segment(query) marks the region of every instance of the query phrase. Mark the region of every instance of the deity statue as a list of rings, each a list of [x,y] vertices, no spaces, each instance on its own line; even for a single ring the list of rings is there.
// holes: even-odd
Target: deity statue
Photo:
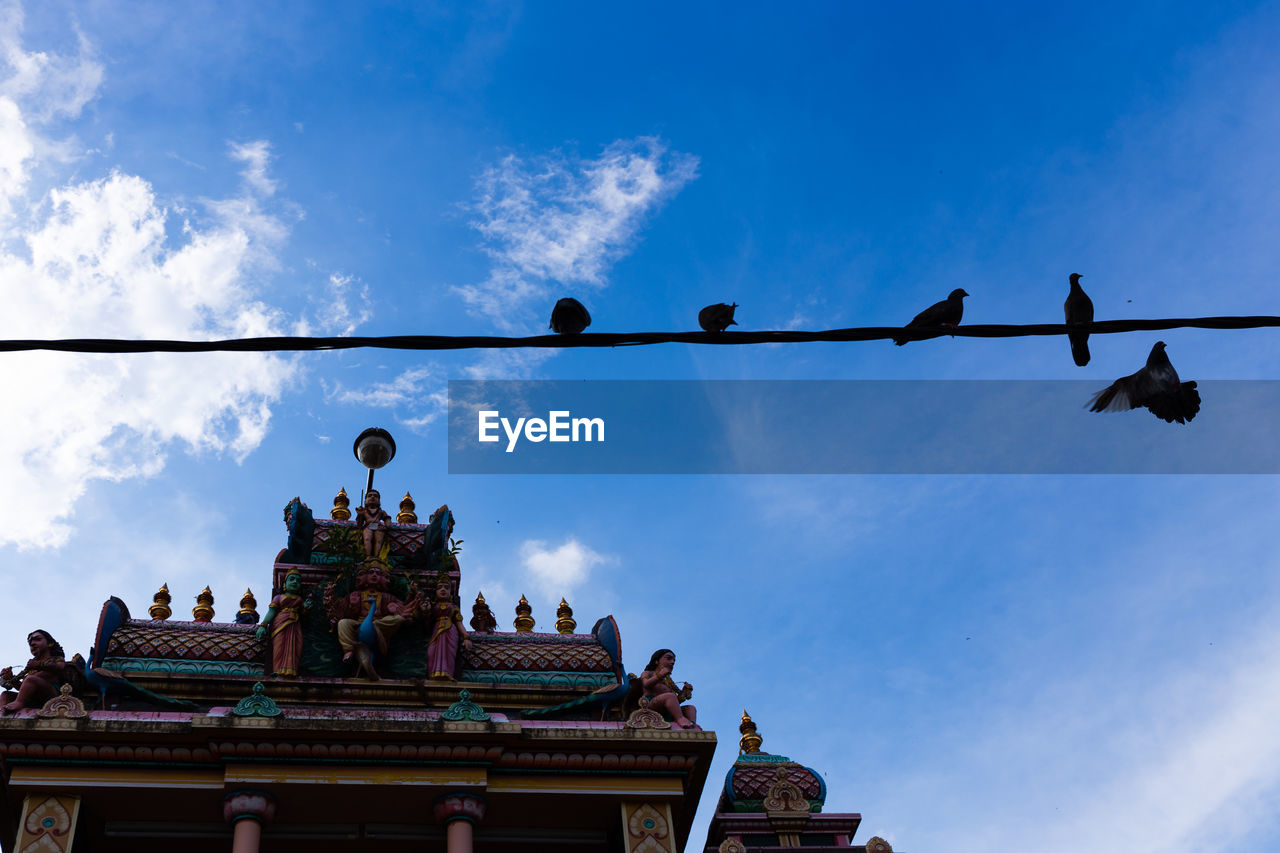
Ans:
[[[24,668],[15,674],[11,666],[0,670],[0,687],[18,692],[9,702],[0,707],[0,714],[10,714],[29,707],[39,707],[59,694],[61,685],[71,680],[74,670],[68,666],[62,647],[45,630],[37,629],[27,635],[31,657]]]
[[[356,591],[335,602],[330,617],[337,618],[337,630],[339,642],[344,652],[343,662],[356,658],[361,671],[372,680],[380,680],[373,666],[374,655],[386,657],[392,636],[417,615],[422,603],[419,595],[405,602],[388,591],[390,583],[387,566],[379,560],[370,558],[360,565],[356,578]]]
[[[696,722],[696,707],[692,705],[682,705],[692,694],[692,687],[687,681],[678,690],[671,676],[675,661],[675,654],[669,649],[658,649],[653,654],[640,679],[644,698],[648,699],[648,707],[664,713],[672,718],[672,728],[702,731]]]
[[[311,607],[311,601],[304,598],[301,592],[301,575],[296,569],[286,575],[283,584],[283,591],[273,598],[262,622],[256,632],[257,639],[264,640],[270,627],[272,641],[272,674],[282,677],[296,678],[303,645],[301,621],[304,609]]]
[[[356,528],[362,531],[365,554],[370,557],[383,558],[382,552],[386,542],[387,527],[392,517],[380,506],[380,492],[371,488],[366,495],[364,505],[356,509]]]
[[[442,571],[437,578],[434,600],[430,608],[429,617],[431,628],[427,658],[428,678],[435,680],[456,680],[459,640],[465,648],[471,649],[472,643],[463,627],[461,610],[453,603],[451,584],[448,575]]]

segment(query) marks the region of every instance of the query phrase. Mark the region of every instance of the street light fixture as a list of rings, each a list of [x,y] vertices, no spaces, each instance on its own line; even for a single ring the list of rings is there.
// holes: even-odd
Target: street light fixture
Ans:
[[[395,441],[389,432],[381,428],[371,427],[361,432],[354,442],[353,451],[358,461],[369,470],[365,492],[372,490],[374,471],[388,464],[394,456],[396,451]]]

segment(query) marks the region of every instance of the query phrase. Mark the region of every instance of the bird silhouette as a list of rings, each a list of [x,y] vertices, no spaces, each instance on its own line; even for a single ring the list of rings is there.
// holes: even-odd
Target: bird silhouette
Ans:
[[[571,297],[566,297],[558,300],[552,312],[549,324],[549,328],[557,334],[569,335],[581,333],[591,322],[591,317],[586,308],[577,300]]]
[[[963,298],[969,295],[965,290],[958,288],[952,291],[946,299],[936,303],[918,314],[904,328],[937,327],[949,327],[953,328],[959,325],[963,314]],[[909,339],[905,337],[894,337],[894,343],[899,346],[905,345]]]
[[[1070,290],[1064,304],[1065,321],[1068,326],[1092,323],[1094,318],[1094,307],[1091,300],[1079,285],[1080,274],[1074,272],[1069,276]],[[1074,361],[1077,366],[1086,366],[1090,360],[1090,353],[1088,347],[1089,332],[1067,332]]]
[[[731,304],[717,303],[705,307],[699,312],[698,319],[699,325],[704,331],[716,333],[723,332],[728,326],[737,324],[733,316],[738,303]]]
[[[129,681],[122,673],[98,666],[94,666],[77,653],[72,660],[72,665],[80,668],[87,683],[96,689],[99,695],[99,707],[106,709],[109,697],[115,696],[117,705],[121,697],[173,709],[190,710],[196,707],[193,703],[183,700],[172,699],[152,692]],[[91,649],[90,659],[95,658],[96,649]]]
[[[1089,408],[1093,412],[1130,410],[1141,407],[1146,408],[1157,417],[1167,422],[1189,423],[1200,409],[1201,399],[1194,381],[1181,382],[1166,353],[1166,343],[1158,340],[1150,352],[1145,366],[1131,375],[1120,378],[1091,398]]]
[[[523,718],[564,719],[598,711],[600,720],[605,720],[612,708],[625,706],[629,695],[633,693],[638,697],[641,690],[641,682],[633,675],[629,675],[617,684],[602,686],[586,696],[553,706],[537,709],[527,709],[521,712]]]

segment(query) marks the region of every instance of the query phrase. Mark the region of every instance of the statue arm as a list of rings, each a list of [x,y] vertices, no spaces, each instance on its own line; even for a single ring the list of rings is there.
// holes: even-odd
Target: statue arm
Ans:
[[[268,628],[278,613],[278,609],[273,599],[265,614],[255,633],[256,638],[259,640],[265,639]]]

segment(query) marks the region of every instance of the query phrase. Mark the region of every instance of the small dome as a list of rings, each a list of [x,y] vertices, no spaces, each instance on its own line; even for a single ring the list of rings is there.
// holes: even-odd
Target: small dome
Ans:
[[[820,812],[825,801],[826,787],[821,775],[814,770],[791,760],[787,757],[760,752],[752,754],[741,754],[726,775],[723,797],[726,808],[720,809],[741,812],[753,812],[764,811],[764,801],[769,795],[770,790],[779,780],[778,770],[782,768],[784,779],[797,787],[809,803],[811,812]]]

